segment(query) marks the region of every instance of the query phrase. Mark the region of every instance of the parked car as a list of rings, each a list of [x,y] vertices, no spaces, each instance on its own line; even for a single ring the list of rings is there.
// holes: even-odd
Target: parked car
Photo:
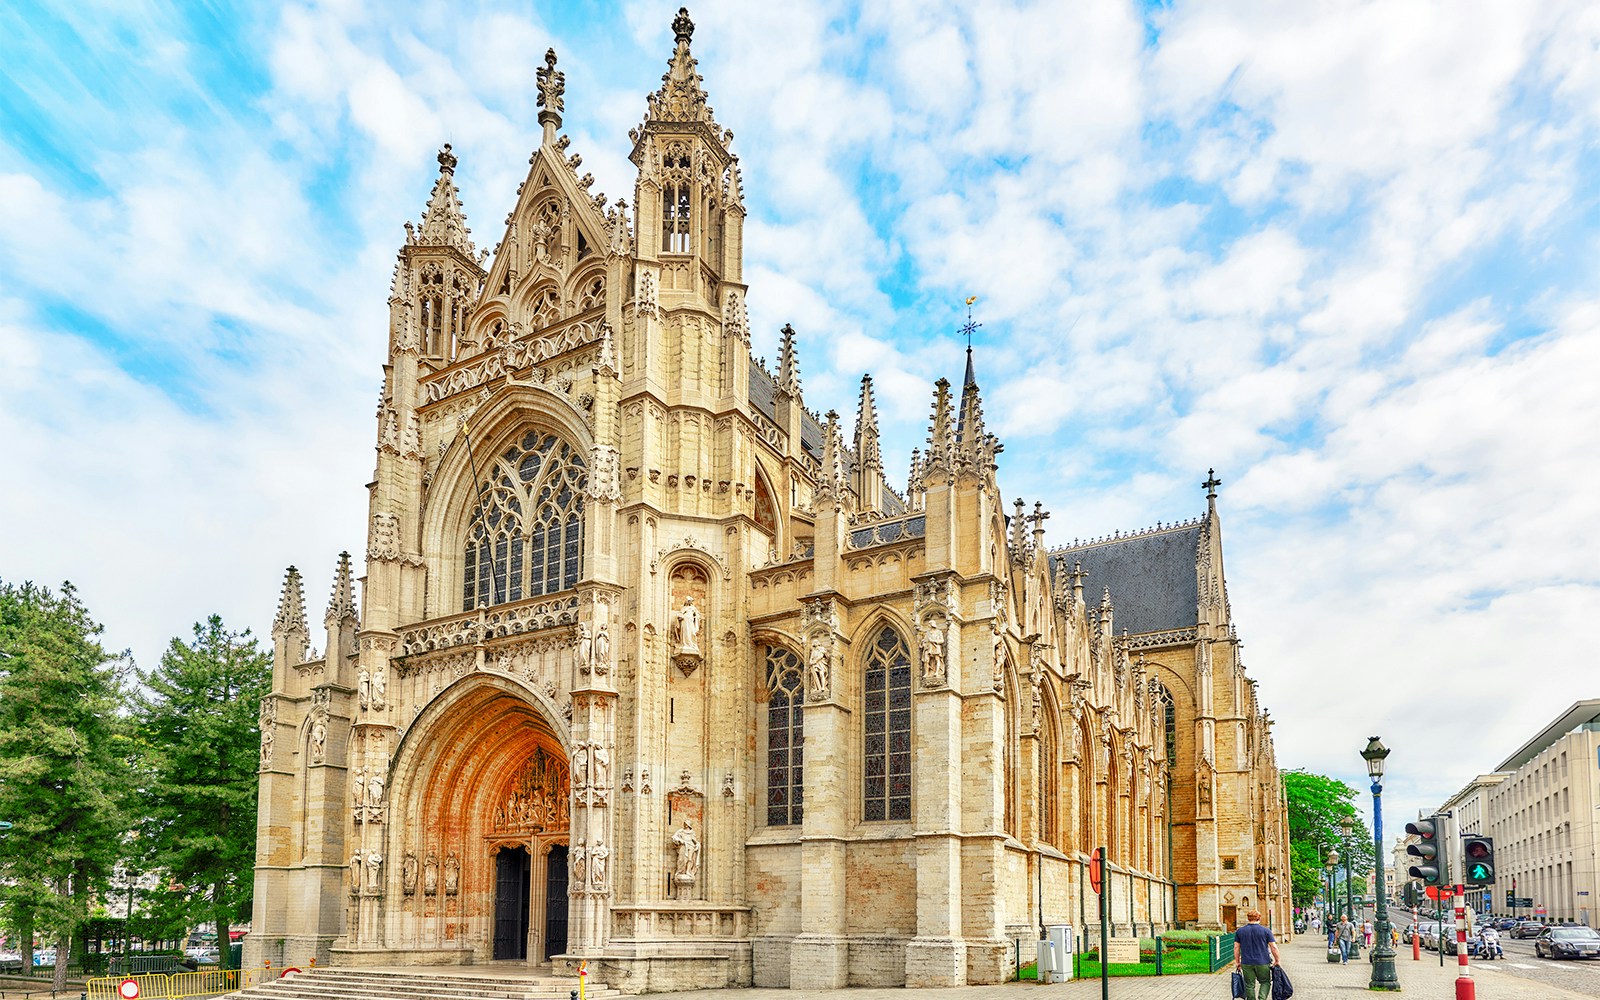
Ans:
[[[1511,937],[1519,939],[1536,938],[1545,930],[1544,925],[1536,921],[1521,921],[1510,930]]]
[[[215,947],[195,947],[187,949],[186,954],[188,958],[198,965],[215,964],[220,964],[220,950]]]
[[[1546,930],[1535,939],[1535,952],[1539,957],[1560,958],[1600,958],[1600,933],[1589,927],[1553,927]]]
[[[10,952],[0,953],[0,973],[20,973],[24,971],[24,961],[20,954]]]

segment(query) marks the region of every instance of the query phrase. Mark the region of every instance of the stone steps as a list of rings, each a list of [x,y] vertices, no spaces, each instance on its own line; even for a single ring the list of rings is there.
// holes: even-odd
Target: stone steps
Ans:
[[[487,970],[481,973],[431,974],[422,971],[337,968],[317,968],[287,979],[276,979],[227,995],[231,997],[267,1000],[390,1000],[395,997],[410,1000],[568,1000],[578,984],[575,978],[544,975],[495,974]],[[592,983],[585,991],[586,1000],[607,1000],[620,996],[620,991]]]

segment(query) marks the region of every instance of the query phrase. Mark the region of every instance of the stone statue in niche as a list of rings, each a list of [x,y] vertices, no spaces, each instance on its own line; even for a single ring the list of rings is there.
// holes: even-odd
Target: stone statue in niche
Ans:
[[[581,844],[572,849],[570,860],[572,884],[579,889],[586,888],[587,868],[585,849]]]
[[[610,770],[609,749],[597,743],[594,747],[592,758],[591,784],[596,788],[602,790],[608,789],[610,785]]]
[[[584,743],[578,743],[575,747],[572,760],[571,769],[572,781],[575,786],[584,787],[589,783],[589,746]]]
[[[310,735],[310,754],[311,762],[315,764],[323,762],[325,758],[328,730],[326,718],[319,713],[313,718]]]
[[[424,894],[429,896],[436,895],[438,891],[439,860],[435,852],[429,851],[424,862],[423,885]]]
[[[360,709],[368,709],[371,701],[371,673],[366,669],[361,669],[358,676],[358,696]]]
[[[589,852],[589,865],[592,882],[595,889],[602,890],[606,887],[607,871],[607,863],[610,853],[603,841],[597,840]]]
[[[945,682],[946,668],[947,633],[942,619],[936,617],[930,619],[925,623],[920,636],[920,647],[922,662],[922,679],[926,685],[941,685]]]
[[[446,896],[455,896],[459,893],[460,875],[460,861],[455,853],[451,852],[445,860],[444,887]]]
[[[697,878],[701,848],[700,842],[690,821],[685,820],[684,825],[671,837],[675,851],[675,868],[673,880],[676,884],[686,886],[694,884]]]
[[[365,768],[358,768],[354,773],[352,781],[352,796],[354,806],[359,810],[367,805],[367,784]]]
[[[369,851],[365,857],[365,864],[367,876],[367,891],[372,894],[381,894],[381,868],[384,858],[378,851]]]
[[[830,659],[829,640],[820,636],[812,640],[808,654],[808,681],[812,700],[820,700],[826,698],[830,691]]]
[[[414,852],[407,851],[404,857],[402,865],[402,888],[405,895],[414,895],[417,889],[418,873],[418,861]]]
[[[675,615],[671,635],[677,654],[699,654],[698,640],[701,628],[701,614],[695,605],[694,596],[685,596],[683,605]]]
[[[602,676],[608,673],[611,660],[611,640],[606,623],[601,623],[594,638],[592,654],[592,664],[594,673]]]
[[[362,853],[358,851],[352,854],[350,861],[350,895],[359,896],[363,880],[363,871],[364,859]]]
[[[1213,793],[1211,773],[1209,769],[1203,767],[1200,772],[1197,785],[1198,812],[1201,818],[1211,818],[1213,803]]]
[[[386,707],[386,697],[387,669],[379,669],[372,674],[371,700],[371,706],[373,710],[380,711]]]
[[[585,674],[589,673],[593,665],[594,653],[594,642],[588,625],[579,623],[574,652],[575,664],[579,673]]]

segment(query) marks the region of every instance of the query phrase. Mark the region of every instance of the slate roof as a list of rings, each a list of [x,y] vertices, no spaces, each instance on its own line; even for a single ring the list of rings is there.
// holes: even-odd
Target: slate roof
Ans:
[[[769,419],[776,421],[776,386],[774,380],[752,358],[749,373],[749,396],[753,407]],[[803,410],[801,416],[801,443],[805,453],[819,460],[822,456],[823,446],[823,432],[821,427],[808,411]]]
[[[1191,522],[1179,526],[1055,550],[1050,556],[1053,573],[1070,573],[1076,562],[1084,572],[1084,600],[1091,609],[1098,607],[1104,588],[1110,589],[1116,631],[1137,634],[1193,627],[1198,623],[1198,592],[1196,560],[1203,523]]]

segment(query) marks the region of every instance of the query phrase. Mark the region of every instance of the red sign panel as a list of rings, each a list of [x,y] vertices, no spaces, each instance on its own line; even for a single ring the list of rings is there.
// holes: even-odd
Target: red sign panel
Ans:
[[[1437,900],[1454,898],[1454,888],[1434,886],[1425,886],[1426,897]]]
[[[1090,881],[1092,889],[1097,894],[1101,891],[1102,877],[1102,849],[1096,848],[1092,854],[1089,870]]]

